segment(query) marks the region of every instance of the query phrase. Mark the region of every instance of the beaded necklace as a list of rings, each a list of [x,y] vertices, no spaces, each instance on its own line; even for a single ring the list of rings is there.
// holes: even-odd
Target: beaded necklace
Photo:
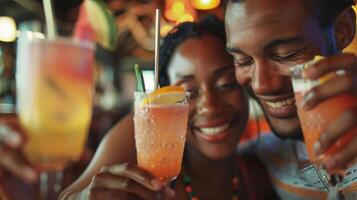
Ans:
[[[184,170],[182,170],[182,174],[185,188],[185,190],[188,195],[190,199],[191,200],[199,200],[196,194],[193,190],[193,188],[191,184],[191,179],[188,175]],[[239,179],[237,175],[235,173],[232,178],[232,200],[238,200],[239,194],[238,187],[239,189]]]

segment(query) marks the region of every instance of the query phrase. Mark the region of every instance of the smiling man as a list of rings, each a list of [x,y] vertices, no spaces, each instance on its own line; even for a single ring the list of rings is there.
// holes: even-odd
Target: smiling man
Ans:
[[[282,67],[286,67],[309,61],[316,55],[321,55],[328,58],[318,63],[305,72],[305,76],[311,79],[316,79],[330,72],[342,69],[348,71],[345,75],[334,78],[307,93],[301,106],[304,109],[311,109],[323,101],[339,94],[346,93],[357,96],[357,60],[356,55],[339,53],[351,43],[354,37],[356,28],[356,17],[352,7],[356,2],[352,0],[229,0],[226,5],[225,20],[227,35],[227,49],[234,58],[237,79],[239,83],[248,88],[263,109],[267,119],[274,133],[278,138],[271,136],[269,144],[260,148],[262,157],[266,162],[276,184],[278,191],[283,199],[322,199],[326,198],[328,182],[324,173],[307,164],[306,147],[300,142],[302,135],[290,78],[279,74],[277,70]],[[357,127],[357,108],[347,110],[326,128],[319,141],[314,147],[316,154],[323,154],[329,146],[348,131]],[[346,168],[355,162],[357,155],[357,132],[354,138],[340,152],[325,158],[324,163],[327,169]],[[343,191],[347,198],[356,199],[357,183],[357,174],[356,165],[346,171],[347,175],[344,180]],[[282,140],[281,138],[297,139],[296,142],[291,140]]]

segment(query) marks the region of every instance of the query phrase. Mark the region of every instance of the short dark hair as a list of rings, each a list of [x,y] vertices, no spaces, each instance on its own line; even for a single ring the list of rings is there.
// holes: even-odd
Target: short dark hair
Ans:
[[[209,34],[216,37],[221,40],[224,45],[226,42],[226,37],[225,32],[224,25],[223,21],[212,15],[208,15],[208,16],[204,18],[198,22],[186,22],[181,24],[176,27],[163,39],[163,43],[160,47],[160,55],[159,64],[160,68],[159,81],[160,86],[165,86],[171,84],[168,76],[168,66],[171,58],[177,47],[186,40],[190,38],[196,38],[201,36],[205,34]],[[224,51],[224,49],[221,50]]]
[[[318,20],[322,28],[326,28],[332,25],[334,21],[341,12],[346,8],[355,5],[357,0],[301,0],[303,4],[307,6],[308,10],[313,16],[317,17]],[[225,4],[230,1],[230,2],[239,3],[243,2],[248,0],[225,0]]]

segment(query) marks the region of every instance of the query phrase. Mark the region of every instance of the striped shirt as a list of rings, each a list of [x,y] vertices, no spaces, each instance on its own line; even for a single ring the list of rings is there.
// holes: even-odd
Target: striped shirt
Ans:
[[[288,139],[284,140],[277,137],[270,131],[261,133],[258,137],[251,137],[241,142],[238,149],[239,153],[247,154],[252,153],[258,156],[266,166],[268,170],[275,189],[281,199],[285,200],[327,199],[328,191],[328,175],[323,170],[319,170],[310,163],[307,156],[305,144],[301,141],[296,141]],[[357,199],[357,163],[346,171],[342,188],[346,199]]]

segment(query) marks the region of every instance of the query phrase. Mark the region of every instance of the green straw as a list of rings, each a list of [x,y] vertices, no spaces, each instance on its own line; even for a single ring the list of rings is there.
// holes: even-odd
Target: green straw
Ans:
[[[141,92],[145,92],[146,91],[145,89],[145,85],[143,77],[142,71],[139,65],[137,64],[134,65],[135,74],[137,82],[137,91]]]

